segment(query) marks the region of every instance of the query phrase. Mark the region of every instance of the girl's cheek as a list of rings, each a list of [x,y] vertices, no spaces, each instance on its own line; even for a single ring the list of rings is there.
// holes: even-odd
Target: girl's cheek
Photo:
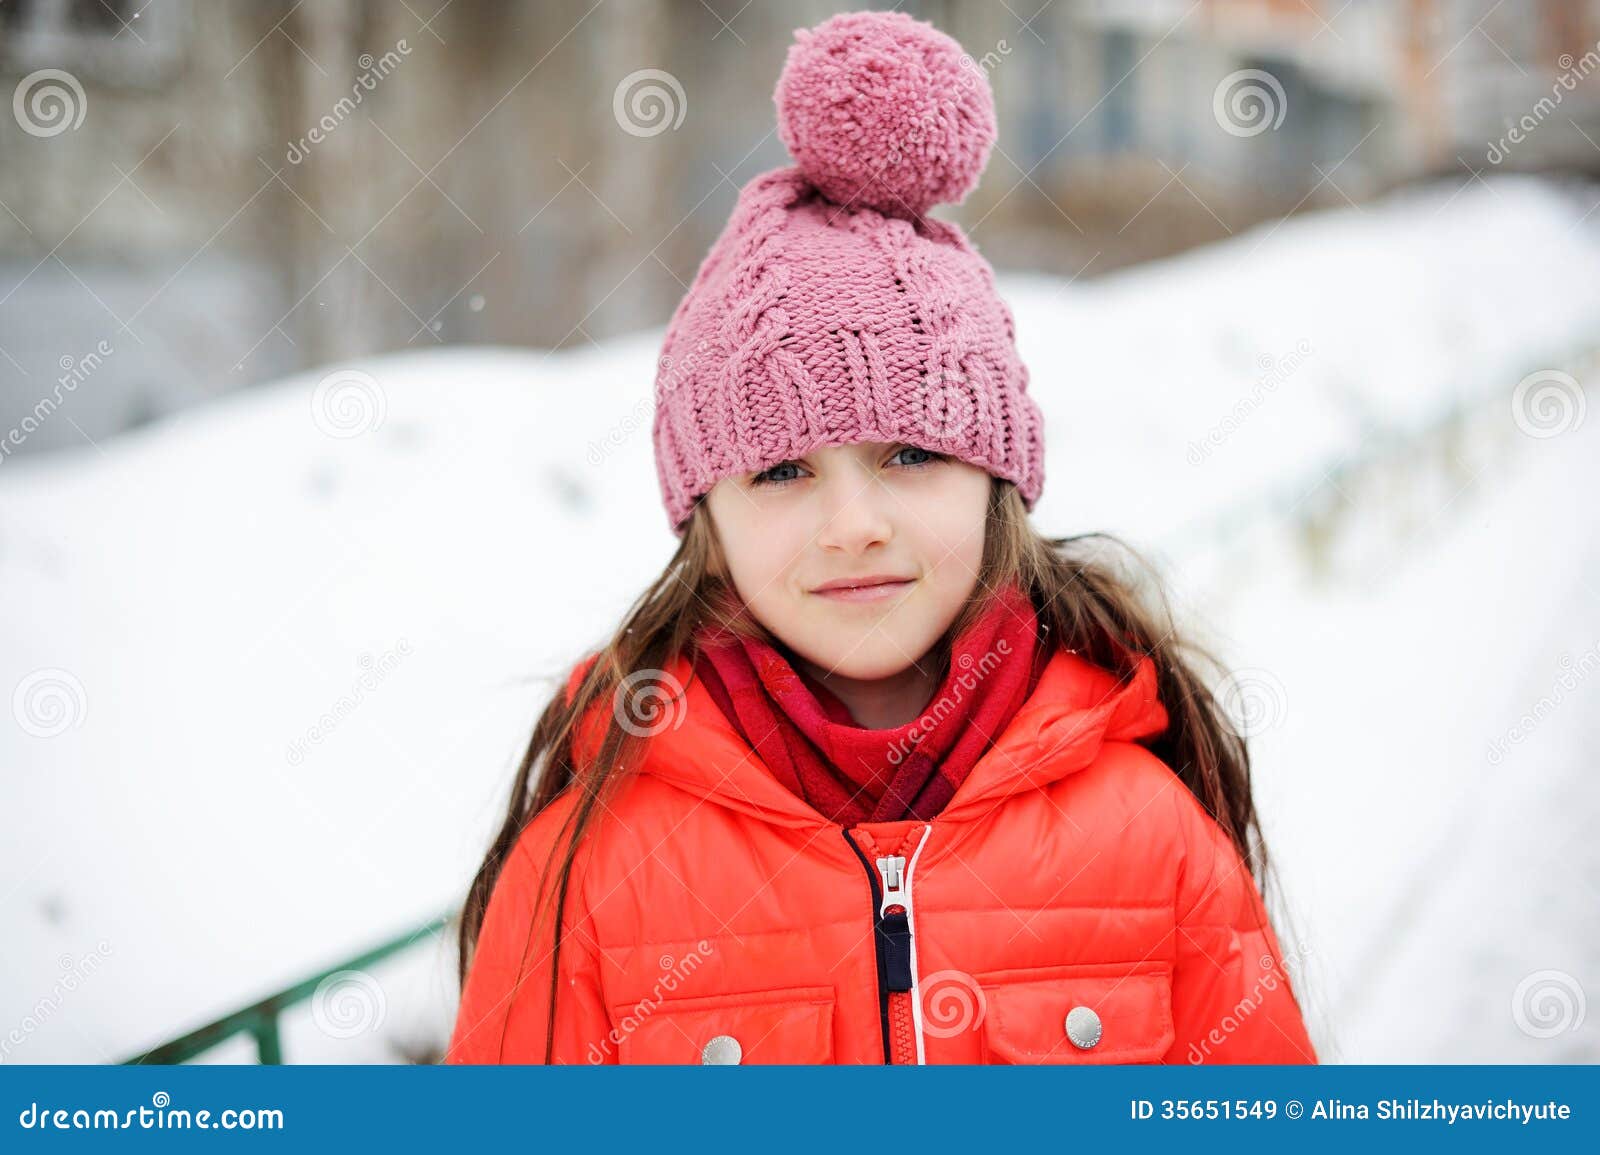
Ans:
[[[764,533],[759,525],[751,527],[751,537],[742,545],[738,585],[748,601],[750,596],[760,593],[764,601],[794,585],[788,580],[790,572],[802,553],[800,542],[796,542],[781,524],[769,524]]]

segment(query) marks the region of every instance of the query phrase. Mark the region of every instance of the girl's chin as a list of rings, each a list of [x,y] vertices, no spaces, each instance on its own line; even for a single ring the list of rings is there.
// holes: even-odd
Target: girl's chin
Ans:
[[[886,637],[880,634],[863,643],[859,636],[831,635],[825,647],[810,646],[807,659],[815,667],[828,672],[830,676],[860,682],[870,682],[894,677],[905,672],[913,663],[906,655],[922,655],[929,646],[911,638]]]

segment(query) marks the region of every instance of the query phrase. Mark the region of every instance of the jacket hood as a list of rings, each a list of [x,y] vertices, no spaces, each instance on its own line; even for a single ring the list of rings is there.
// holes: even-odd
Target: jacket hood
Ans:
[[[1105,742],[1138,740],[1160,734],[1168,724],[1168,714],[1157,696],[1155,662],[1144,656],[1130,679],[1119,683],[1114,674],[1062,648],[1047,663],[1034,690],[968,775],[936,820],[958,819],[984,813],[1008,795],[1046,786],[1091,764]],[[638,730],[651,733],[639,770],[705,800],[785,826],[800,827],[832,824],[774,777],[723,714],[685,655],[678,658],[651,685],[650,720]]]

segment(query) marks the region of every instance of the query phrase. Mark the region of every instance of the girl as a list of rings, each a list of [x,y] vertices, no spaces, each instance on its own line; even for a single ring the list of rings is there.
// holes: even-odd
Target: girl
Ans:
[[[849,13],[797,34],[776,92],[781,137],[798,164],[754,177],[669,325],[656,386],[655,449],[664,501],[679,549],[602,650],[578,665],[536,725],[502,826],[468,894],[460,932],[462,999],[447,1062],[941,1063],[1316,1062],[1252,869],[1265,872],[1245,750],[1169,625],[1107,538],[1043,538],[1027,520],[1043,484],[1042,424],[991,269],[956,226],[927,216],[933,204],[961,202],[986,164],[996,123],[988,82],[950,38],[903,14]]]

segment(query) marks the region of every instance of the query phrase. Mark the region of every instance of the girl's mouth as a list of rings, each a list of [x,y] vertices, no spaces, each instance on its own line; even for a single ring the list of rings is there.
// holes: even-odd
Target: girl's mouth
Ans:
[[[914,583],[914,579],[889,579],[867,578],[862,580],[862,584],[853,585],[832,583],[828,586],[814,589],[813,593],[828,599],[841,602],[877,602],[892,599],[910,588]]]

